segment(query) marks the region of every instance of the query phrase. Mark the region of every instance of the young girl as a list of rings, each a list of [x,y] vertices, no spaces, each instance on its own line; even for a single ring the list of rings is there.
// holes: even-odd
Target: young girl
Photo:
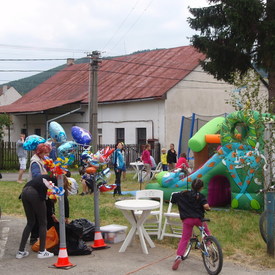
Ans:
[[[177,270],[179,265],[183,259],[183,255],[186,249],[188,243],[192,235],[192,231],[194,226],[202,226],[202,219],[204,218],[204,214],[205,210],[211,210],[204,195],[200,193],[203,187],[203,181],[199,179],[195,179],[192,183],[192,191],[184,191],[172,194],[171,202],[177,204],[183,225],[182,236],[178,246],[177,252],[177,256],[173,264],[172,269]],[[206,223],[204,223],[205,231],[210,236],[210,232]]]

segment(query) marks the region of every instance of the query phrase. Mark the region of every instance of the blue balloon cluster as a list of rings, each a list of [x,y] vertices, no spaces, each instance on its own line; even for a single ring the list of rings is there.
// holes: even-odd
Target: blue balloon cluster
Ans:
[[[23,144],[23,148],[28,151],[32,151],[35,150],[40,143],[45,143],[46,141],[43,137],[36,135],[31,135],[26,138],[24,143]]]
[[[51,138],[56,140],[58,142],[62,143],[67,141],[67,137],[65,131],[62,126],[58,123],[54,121],[51,121],[49,125],[49,133]]]
[[[77,126],[73,126],[71,129],[71,133],[74,140],[79,144],[84,145],[88,145],[90,144],[92,139],[92,135],[86,130],[82,128]]]

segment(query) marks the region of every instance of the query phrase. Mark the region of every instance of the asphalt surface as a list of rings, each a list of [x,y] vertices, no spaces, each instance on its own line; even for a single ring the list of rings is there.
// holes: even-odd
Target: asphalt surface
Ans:
[[[42,274],[70,274],[123,275],[133,274],[142,275],[150,275],[189,274],[196,275],[207,274],[202,259],[198,253],[191,251],[190,256],[179,267],[178,271],[173,271],[171,267],[175,257],[175,250],[163,247],[158,245],[154,248],[148,248],[149,254],[143,254],[141,248],[138,238],[122,253],[118,252],[122,243],[110,244],[108,249],[94,250],[91,255],[79,256],[68,256],[69,261],[76,266],[68,270],[58,269],[51,266],[59,260],[57,256],[47,259],[37,259],[37,254],[31,251],[30,245],[27,245],[26,250],[30,251],[30,255],[22,259],[16,259],[15,254],[17,252],[23,229],[26,223],[26,217],[2,216],[0,220],[0,274],[13,275],[17,273],[21,275]],[[222,270],[220,274],[225,275],[244,275],[249,274],[254,275],[275,275],[275,269],[269,270],[255,270],[249,267],[233,263],[225,260]],[[9,174],[4,174],[2,180],[6,180],[17,181],[17,174]],[[93,244],[88,242],[87,245]]]

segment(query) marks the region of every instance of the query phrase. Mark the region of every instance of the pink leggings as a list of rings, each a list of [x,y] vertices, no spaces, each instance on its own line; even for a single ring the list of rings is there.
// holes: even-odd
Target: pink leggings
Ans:
[[[206,222],[202,223],[200,219],[198,218],[187,218],[183,220],[182,221],[183,225],[182,236],[180,241],[178,245],[177,254],[178,255],[182,256],[184,253],[186,249],[188,243],[192,235],[193,227],[196,226],[202,226],[202,224],[205,228],[205,232],[209,235],[211,234],[209,230]]]

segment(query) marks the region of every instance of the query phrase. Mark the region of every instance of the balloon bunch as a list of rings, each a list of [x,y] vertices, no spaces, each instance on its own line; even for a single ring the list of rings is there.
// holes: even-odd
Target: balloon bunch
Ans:
[[[46,180],[48,179],[43,179],[43,181],[47,188],[48,188],[47,193],[47,194],[50,199],[54,199],[59,198],[65,194],[65,191],[63,187],[59,187],[55,186],[53,182],[51,181]]]
[[[94,174],[99,171],[103,170],[107,167],[107,163],[110,161],[110,157],[112,153],[113,153],[115,149],[113,148],[111,149],[108,145],[107,147],[101,150],[94,154],[89,151],[84,151],[81,155],[81,159],[83,164],[86,168],[86,172],[90,174]]]
[[[108,146],[94,154],[86,150],[81,155],[81,159],[85,168],[86,173],[92,175],[100,191],[103,192],[109,191],[113,190],[116,186],[115,184],[109,185],[107,185],[107,180],[110,176],[111,175],[110,170],[111,169],[107,168],[107,164],[110,160],[110,156],[114,151],[114,149],[112,149]]]
[[[46,169],[50,174],[55,176],[65,174],[68,170],[68,159],[63,157],[58,157],[56,161],[54,161],[48,157],[45,157],[44,161],[43,159],[44,165]]]

